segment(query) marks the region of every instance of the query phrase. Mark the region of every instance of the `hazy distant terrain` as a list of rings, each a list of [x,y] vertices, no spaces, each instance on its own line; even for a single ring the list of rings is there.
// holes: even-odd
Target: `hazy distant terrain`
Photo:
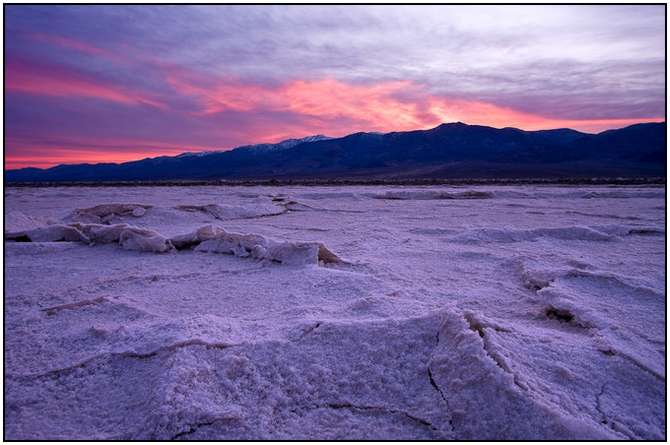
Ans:
[[[662,186],[525,186],[407,187],[237,187],[9,188],[5,189],[5,438],[10,439],[665,439],[665,195]],[[290,147],[301,153],[336,150],[331,140]],[[382,141],[406,136],[385,135]]]
[[[637,124],[625,128],[607,131],[594,135],[567,129],[528,131],[512,128],[496,128],[451,122],[429,130],[384,133],[356,133],[340,138],[330,138],[320,135],[278,143],[239,147],[231,151],[188,153],[173,157],[164,156],[119,164],[89,164],[63,165],[45,169],[29,168],[5,171],[6,181],[90,181],[208,179],[335,179],[350,178],[367,179],[458,178],[566,178],[604,176],[610,177],[665,176],[666,142],[666,123]]]

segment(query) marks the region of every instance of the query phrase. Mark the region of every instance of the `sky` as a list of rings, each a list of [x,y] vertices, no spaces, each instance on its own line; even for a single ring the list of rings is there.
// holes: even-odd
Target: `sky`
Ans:
[[[533,6],[308,6],[39,6],[5,5],[5,168],[46,167],[64,163],[115,162],[198,151],[230,149],[237,146],[319,134],[337,137],[360,131],[398,131],[433,128],[444,121],[526,129],[571,128],[592,133],[642,122],[665,120],[665,26],[663,5]]]

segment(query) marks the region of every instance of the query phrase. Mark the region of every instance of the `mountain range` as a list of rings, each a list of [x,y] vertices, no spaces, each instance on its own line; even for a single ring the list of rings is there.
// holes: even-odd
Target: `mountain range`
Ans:
[[[5,171],[5,180],[9,182],[34,181],[136,181],[206,179],[399,179],[424,178],[533,178],[666,176],[666,123],[644,123],[594,134],[585,133],[570,129],[527,131],[514,128],[494,128],[457,122],[444,124],[427,130],[381,133],[361,132],[338,138],[331,138],[321,135],[283,141],[279,143],[243,146],[227,151],[216,151],[150,158],[117,164],[112,163],[61,165],[45,169],[27,168]]]

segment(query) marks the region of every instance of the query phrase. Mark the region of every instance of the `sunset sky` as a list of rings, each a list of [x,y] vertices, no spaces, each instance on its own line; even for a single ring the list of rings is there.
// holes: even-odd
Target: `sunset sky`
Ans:
[[[315,134],[340,136],[359,131],[394,131],[431,128],[443,122],[460,121],[473,124],[534,129],[569,127],[593,133],[638,122],[664,120],[664,6],[112,6],[5,6],[5,168],[85,162],[114,162],[193,151],[226,149],[245,144],[276,141]]]

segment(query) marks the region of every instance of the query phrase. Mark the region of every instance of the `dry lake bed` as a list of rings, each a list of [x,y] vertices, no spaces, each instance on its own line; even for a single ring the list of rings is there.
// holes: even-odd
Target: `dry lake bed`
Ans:
[[[81,187],[5,189],[5,438],[10,439],[661,439],[665,438],[665,188],[621,186],[565,187],[531,186],[411,187]]]

